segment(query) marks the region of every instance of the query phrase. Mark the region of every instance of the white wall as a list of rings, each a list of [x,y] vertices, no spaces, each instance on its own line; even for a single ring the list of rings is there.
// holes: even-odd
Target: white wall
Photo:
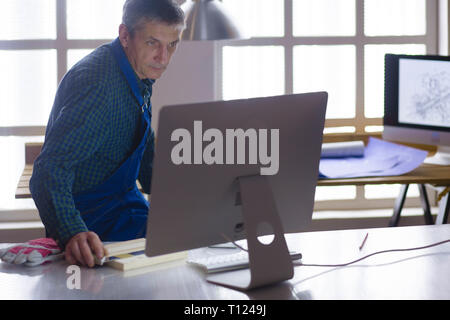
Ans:
[[[157,130],[159,112],[161,107],[167,105],[193,103],[200,102],[213,101],[218,99],[217,85],[216,81],[217,77],[215,60],[217,47],[216,42],[212,41],[181,41],[170,63],[168,68],[160,79],[155,83],[153,90],[152,103],[152,127]],[[178,4],[183,4],[186,0],[177,0]]]
[[[448,55],[450,51],[449,48],[450,40],[449,42],[450,30],[450,25],[448,22],[449,12],[450,8],[447,0],[439,0],[438,5],[439,5],[438,30],[438,44],[439,48],[438,55]]]
[[[167,69],[161,78],[157,80],[153,88],[152,105],[152,127],[157,131],[157,126],[159,111],[163,105],[182,104],[217,100],[215,56],[216,44],[212,41],[182,41],[174,55]]]

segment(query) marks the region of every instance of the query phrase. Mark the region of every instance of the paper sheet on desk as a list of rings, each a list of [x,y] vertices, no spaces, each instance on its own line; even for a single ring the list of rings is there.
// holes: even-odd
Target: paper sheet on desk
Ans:
[[[427,156],[428,152],[421,150],[401,145],[388,142],[378,139],[370,137],[364,153],[364,157],[355,157],[324,159],[320,159],[319,172],[320,178],[348,178],[378,176],[386,176],[401,175],[410,172],[419,166]]]

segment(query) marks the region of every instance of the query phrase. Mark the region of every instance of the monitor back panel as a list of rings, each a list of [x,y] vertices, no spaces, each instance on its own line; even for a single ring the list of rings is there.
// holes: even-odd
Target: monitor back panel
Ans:
[[[327,100],[327,92],[318,92],[274,97],[170,106],[162,107],[159,116],[153,172],[150,207],[147,231],[146,255],[157,255],[227,242],[220,233],[223,233],[234,240],[245,239],[245,228],[241,228],[243,220],[238,194],[239,188],[236,178],[242,176],[259,175],[262,168],[270,165],[261,165],[259,159],[257,164],[250,164],[247,144],[245,164],[226,164],[226,129],[258,129],[267,130],[270,142],[270,129],[279,129],[279,168],[276,174],[267,176],[285,232],[289,233],[304,231],[310,223],[313,210],[315,189],[318,177],[318,172]],[[199,139],[199,135],[195,136],[194,121],[201,121],[203,133],[210,128],[219,129],[223,134],[223,154],[224,164],[204,164],[194,164],[194,139]],[[187,129],[191,134],[191,154],[192,164],[174,164],[172,160],[172,150],[179,142],[171,141],[172,133],[179,128]],[[202,150],[212,142],[202,141]],[[235,148],[235,160],[238,153]]]

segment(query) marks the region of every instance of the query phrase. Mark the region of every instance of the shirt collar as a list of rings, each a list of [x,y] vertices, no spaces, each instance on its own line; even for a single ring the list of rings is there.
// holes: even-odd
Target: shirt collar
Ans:
[[[138,84],[143,95],[144,95],[145,91],[152,91],[152,86],[155,82],[155,80],[151,79],[142,79],[142,80],[138,78]],[[137,78],[137,75],[136,76]]]

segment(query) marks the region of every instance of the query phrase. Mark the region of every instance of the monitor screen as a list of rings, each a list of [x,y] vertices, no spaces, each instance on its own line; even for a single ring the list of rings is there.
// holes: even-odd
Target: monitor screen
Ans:
[[[384,127],[383,138],[390,140],[437,146],[438,150],[438,156],[448,157],[450,142],[450,57],[446,56],[420,55],[403,55],[385,54],[385,82]],[[443,164],[449,163],[446,159]]]
[[[400,124],[409,124],[413,125],[434,127],[443,130],[450,130],[450,61],[419,59],[399,58],[399,87],[398,120]]]

